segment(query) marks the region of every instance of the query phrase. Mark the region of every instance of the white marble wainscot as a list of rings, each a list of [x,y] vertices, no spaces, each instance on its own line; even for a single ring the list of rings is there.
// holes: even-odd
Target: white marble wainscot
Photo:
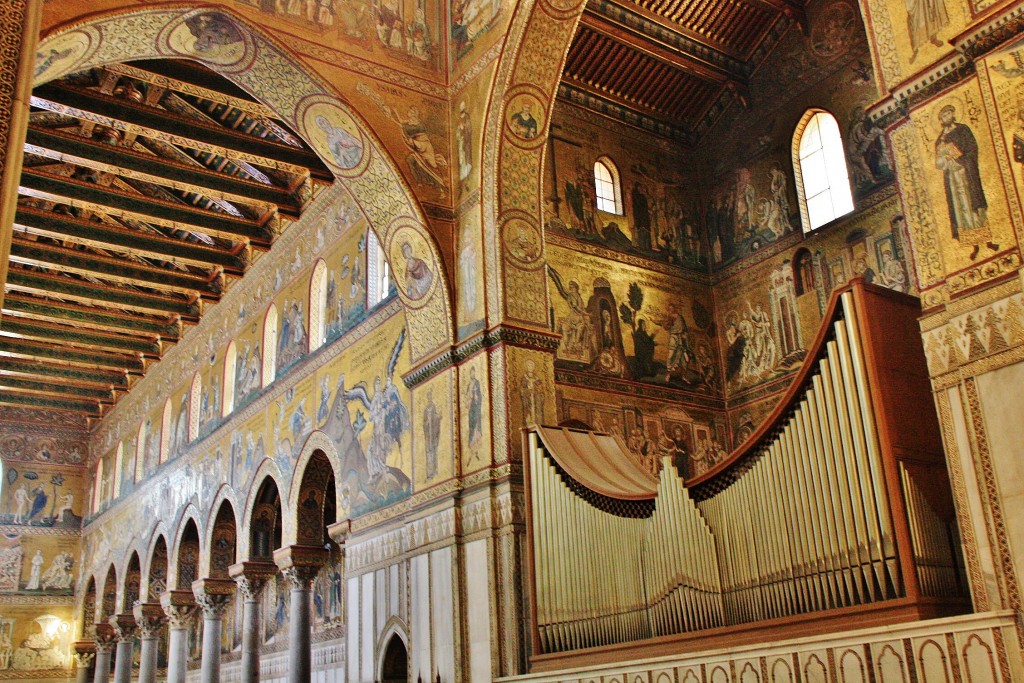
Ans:
[[[750,683],[789,683],[793,681],[845,683],[934,683],[1010,683],[1024,680],[1020,645],[1016,632],[1013,611],[1002,611],[952,617],[746,646],[638,660],[497,679],[503,683],[718,683],[723,680]]]
[[[311,683],[345,683],[345,644],[343,638],[319,643],[315,642],[311,646],[312,664]],[[287,647],[275,652],[261,654],[260,667],[260,683],[287,683],[289,657]],[[241,679],[241,663],[239,658],[232,658],[231,661],[223,661],[221,668],[220,683],[239,683]],[[200,679],[200,669],[194,669],[189,672],[187,679],[188,683],[198,683]]]

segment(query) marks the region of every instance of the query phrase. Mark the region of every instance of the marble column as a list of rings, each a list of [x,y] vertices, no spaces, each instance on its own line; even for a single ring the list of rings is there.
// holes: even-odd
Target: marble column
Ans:
[[[326,551],[323,546],[294,545],[274,551],[273,557],[283,576],[290,585],[290,615],[289,634],[288,683],[309,683],[311,679],[311,585],[316,575],[323,566],[326,556]]]
[[[95,623],[95,640],[96,652],[94,676],[94,683],[109,683],[110,677],[110,667],[111,653],[116,643],[114,628],[107,623]]]
[[[277,573],[277,567],[272,562],[248,561],[229,566],[229,573],[237,584],[238,594],[243,600],[241,656],[241,683],[259,683],[259,650],[261,639],[260,635],[261,629],[259,609],[259,595],[268,579]]]
[[[220,683],[221,646],[222,616],[228,606],[235,587],[235,582],[227,578],[206,578],[195,581],[192,585],[194,596],[203,614],[203,635],[200,683]]]
[[[76,683],[89,683],[89,669],[96,657],[96,646],[93,641],[84,640],[73,643],[73,654],[76,667]]]
[[[140,665],[138,683],[156,683],[156,675],[159,638],[167,618],[160,604],[154,603],[136,603],[133,608],[133,613],[140,632],[141,641]]]
[[[113,627],[117,641],[114,677],[114,683],[131,683],[131,676],[134,657],[133,658],[134,643],[138,629],[132,614],[124,613],[109,618],[109,623]]]
[[[168,619],[169,624],[167,683],[185,683],[187,671],[188,643],[188,632],[191,627],[196,609],[194,597],[191,591],[181,590],[170,590],[161,594],[161,605]]]

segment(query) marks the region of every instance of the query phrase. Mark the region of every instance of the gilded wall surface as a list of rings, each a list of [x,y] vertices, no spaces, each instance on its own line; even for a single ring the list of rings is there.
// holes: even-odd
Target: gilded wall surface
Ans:
[[[0,459],[2,466],[0,485],[0,637],[0,677],[61,675],[71,662],[70,644],[76,636],[72,591],[80,576],[80,539],[82,520],[88,511],[89,492],[85,464],[87,445],[84,425],[65,424],[63,428],[54,428],[45,412],[7,409],[0,416]]]

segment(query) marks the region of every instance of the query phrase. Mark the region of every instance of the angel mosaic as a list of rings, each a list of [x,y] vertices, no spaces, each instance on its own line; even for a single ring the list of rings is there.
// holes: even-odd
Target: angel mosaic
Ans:
[[[344,386],[344,375],[339,379],[339,389],[346,404],[350,402],[360,402],[368,414],[368,418],[359,409],[352,426],[358,435],[369,426],[372,430],[366,450],[367,470],[372,478],[388,471],[387,460],[390,453],[397,447],[401,453],[403,435],[409,431],[411,424],[409,411],[394,381],[395,372],[405,339],[404,329],[397,338],[388,363],[384,381],[379,374],[374,380],[372,396],[363,380],[347,390]]]

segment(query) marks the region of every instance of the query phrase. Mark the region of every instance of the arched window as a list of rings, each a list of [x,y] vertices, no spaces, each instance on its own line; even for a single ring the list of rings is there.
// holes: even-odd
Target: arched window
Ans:
[[[188,440],[190,443],[198,438],[200,417],[202,383],[201,376],[197,371],[193,378],[190,392],[188,422]]]
[[[123,442],[119,442],[117,448],[115,458],[115,462],[113,474],[114,479],[111,498],[116,500],[119,496],[121,491],[122,472],[124,452]]]
[[[310,284],[310,312],[309,351],[311,352],[319,348],[325,342],[325,323],[327,284],[327,267],[324,259],[319,259],[313,269]]]
[[[384,254],[384,250],[381,246],[373,230],[367,230],[366,250],[367,266],[367,309],[372,308],[387,298],[389,292],[391,276],[389,266]]]
[[[170,436],[172,432],[172,409],[170,397],[165,402],[162,416],[161,427],[161,433],[159,445],[159,454],[158,463],[162,464],[167,461],[169,456]]]
[[[104,473],[104,458],[99,458],[96,465],[93,489],[92,512],[94,514],[98,513],[102,500],[102,484]]]
[[[228,346],[225,358],[224,371],[222,381],[223,390],[222,394],[223,398],[222,405],[221,417],[226,417],[230,415],[234,408],[235,390],[235,377],[237,361],[237,348],[235,342],[231,341]]]
[[[278,312],[275,304],[271,304],[268,309],[264,320],[263,339],[263,347],[264,351],[263,360],[261,387],[266,389],[276,378],[278,334]]]
[[[621,185],[618,172],[614,163],[608,157],[602,157],[595,162],[594,169],[595,192],[597,209],[604,212],[618,215],[622,215]]]
[[[843,144],[837,121],[834,116],[822,110],[808,110],[798,125],[793,140],[793,161],[804,232],[809,232],[839,217],[851,212],[854,208]]]

